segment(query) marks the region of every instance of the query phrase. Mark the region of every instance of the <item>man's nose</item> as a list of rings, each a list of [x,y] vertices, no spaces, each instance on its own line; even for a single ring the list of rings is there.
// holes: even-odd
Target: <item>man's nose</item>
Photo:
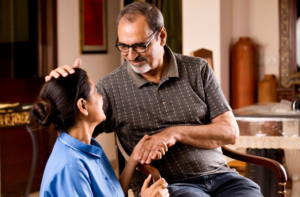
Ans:
[[[128,56],[127,54],[129,60],[133,60],[140,54],[136,52],[130,47],[128,52]]]

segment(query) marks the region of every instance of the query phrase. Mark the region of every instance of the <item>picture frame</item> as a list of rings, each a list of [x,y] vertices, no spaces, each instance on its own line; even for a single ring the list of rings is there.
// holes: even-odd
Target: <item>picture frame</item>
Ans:
[[[107,19],[106,0],[79,0],[80,6],[80,51],[82,54],[91,53],[107,53],[107,25],[106,21]]]

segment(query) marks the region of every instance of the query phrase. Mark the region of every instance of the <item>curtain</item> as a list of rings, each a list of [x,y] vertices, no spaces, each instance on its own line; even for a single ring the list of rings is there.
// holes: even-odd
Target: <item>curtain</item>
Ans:
[[[149,3],[153,4],[158,7],[161,11],[163,15],[165,24],[165,27],[167,31],[167,44],[173,51],[174,52],[178,53],[182,53],[182,0],[133,0],[136,1],[145,1]]]

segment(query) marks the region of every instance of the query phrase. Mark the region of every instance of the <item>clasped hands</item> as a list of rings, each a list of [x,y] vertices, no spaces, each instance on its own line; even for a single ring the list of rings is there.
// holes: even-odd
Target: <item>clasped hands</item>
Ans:
[[[176,142],[176,141],[169,129],[166,129],[158,133],[151,136],[147,135],[144,136],[135,147],[133,152],[135,160],[142,164],[149,164],[152,162],[150,161],[159,160],[167,153],[169,147],[173,146]]]

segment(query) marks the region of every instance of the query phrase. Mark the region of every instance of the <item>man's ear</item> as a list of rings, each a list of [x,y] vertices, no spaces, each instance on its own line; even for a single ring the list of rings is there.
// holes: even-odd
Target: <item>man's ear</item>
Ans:
[[[78,98],[77,105],[77,106],[79,110],[83,115],[88,116],[88,112],[86,100],[85,100],[81,98],[79,100]]]
[[[161,27],[163,28],[161,29],[159,37],[160,37],[160,44],[161,46],[165,46],[166,44],[167,35],[167,31],[166,31],[165,27]]]

